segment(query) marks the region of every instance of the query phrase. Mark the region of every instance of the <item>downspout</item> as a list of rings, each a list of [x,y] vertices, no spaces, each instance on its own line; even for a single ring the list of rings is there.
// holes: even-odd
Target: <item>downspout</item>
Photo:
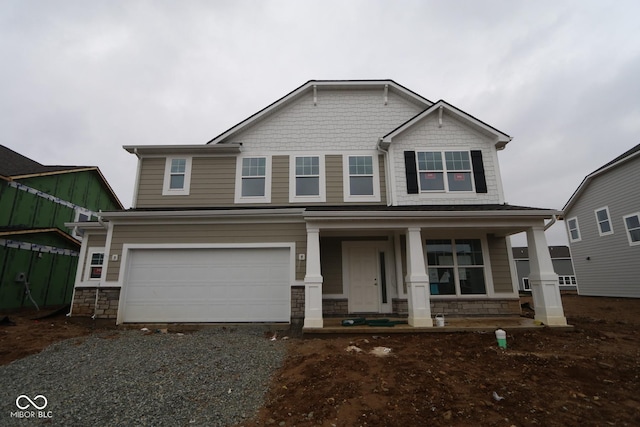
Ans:
[[[557,220],[557,215],[553,214],[552,217],[551,221],[544,226],[544,231],[545,231],[555,224]]]
[[[380,146],[383,139],[379,137],[376,147],[377,151],[384,155],[385,177],[386,190],[387,202],[387,206],[392,206],[394,203],[394,195],[392,187],[391,167],[389,157],[389,152]]]

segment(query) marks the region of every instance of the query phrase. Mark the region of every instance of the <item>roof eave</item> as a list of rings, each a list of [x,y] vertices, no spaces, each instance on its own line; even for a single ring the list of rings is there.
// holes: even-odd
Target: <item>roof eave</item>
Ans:
[[[173,154],[184,155],[190,154],[195,155],[218,154],[235,154],[240,153],[242,144],[238,143],[233,144],[215,145],[200,144],[196,145],[138,145],[122,146],[128,153],[136,154],[138,157],[148,155],[169,155]]]

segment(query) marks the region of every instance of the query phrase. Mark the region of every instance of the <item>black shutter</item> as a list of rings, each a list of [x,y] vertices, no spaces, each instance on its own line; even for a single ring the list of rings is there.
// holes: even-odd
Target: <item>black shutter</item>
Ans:
[[[471,150],[471,156],[474,178],[475,185],[477,193],[487,193],[487,187],[482,157],[482,152],[479,150]]]
[[[408,194],[419,194],[418,180],[418,176],[416,164],[416,156],[414,151],[404,151],[405,164],[406,176],[407,190]]]

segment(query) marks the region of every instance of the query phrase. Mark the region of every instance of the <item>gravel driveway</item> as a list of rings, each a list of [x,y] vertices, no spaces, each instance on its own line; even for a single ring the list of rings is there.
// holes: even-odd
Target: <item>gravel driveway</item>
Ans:
[[[116,331],[62,341],[37,354],[0,367],[0,425],[7,426],[45,425],[86,426],[227,426],[252,417],[261,405],[271,376],[280,366],[285,354],[285,342],[265,339],[265,329],[260,327],[228,327],[208,329],[182,335],[173,333],[144,335],[140,330]],[[48,405],[40,411],[33,405],[23,411],[30,419],[16,418],[17,403],[24,407],[32,404],[25,398],[16,399],[21,395],[29,397],[40,408],[44,403],[43,395]]]

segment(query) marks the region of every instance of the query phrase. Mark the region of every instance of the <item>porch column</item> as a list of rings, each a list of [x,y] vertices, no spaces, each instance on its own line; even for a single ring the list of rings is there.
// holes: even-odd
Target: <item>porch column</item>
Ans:
[[[430,302],[429,279],[426,272],[423,245],[420,228],[407,228],[406,248],[407,258],[407,274],[406,278],[408,297],[408,324],[415,327],[433,327],[433,322],[431,318]]]
[[[527,229],[527,237],[530,265],[530,270],[529,281],[532,292],[533,300],[535,308],[535,319],[547,325],[554,326],[565,326],[567,323],[564,313],[559,288],[558,277],[554,270],[545,235],[543,226],[538,226]]]
[[[322,305],[322,287],[323,279],[321,273],[319,235],[319,229],[315,228],[307,228],[306,274],[304,279],[305,287],[305,309],[304,328],[323,328]]]

